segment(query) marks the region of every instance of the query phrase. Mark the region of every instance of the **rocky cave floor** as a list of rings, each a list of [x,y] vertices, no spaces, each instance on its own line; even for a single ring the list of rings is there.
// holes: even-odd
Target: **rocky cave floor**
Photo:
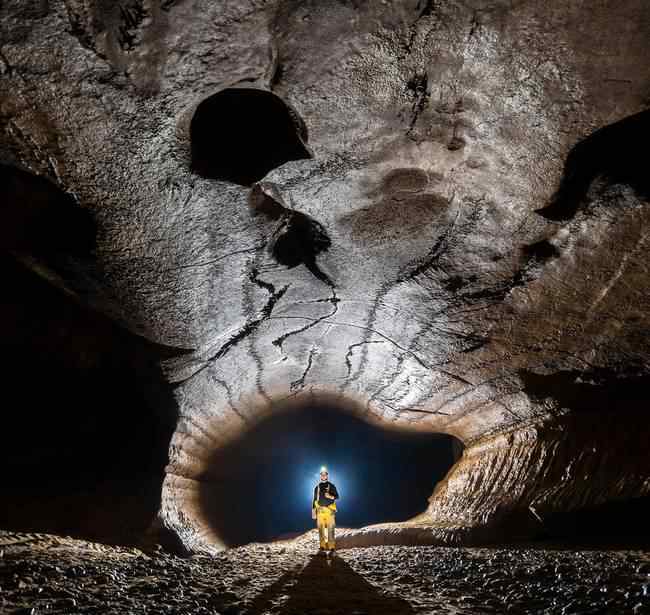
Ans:
[[[249,545],[211,556],[196,556],[184,559],[158,549],[147,553],[134,548],[110,547],[80,540],[43,535],[0,532],[0,613],[96,613],[261,614],[265,613],[372,614],[441,613],[458,614],[509,613],[597,614],[650,613],[650,552],[635,550],[569,550],[530,548],[459,548],[387,546],[344,550],[330,560],[314,554],[317,540],[313,532],[293,542]]]

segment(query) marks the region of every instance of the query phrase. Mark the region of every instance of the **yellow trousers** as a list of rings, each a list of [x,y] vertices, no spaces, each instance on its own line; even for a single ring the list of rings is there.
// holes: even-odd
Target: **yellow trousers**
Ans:
[[[320,549],[335,549],[335,510],[329,507],[319,506],[317,508],[317,526],[319,531]]]

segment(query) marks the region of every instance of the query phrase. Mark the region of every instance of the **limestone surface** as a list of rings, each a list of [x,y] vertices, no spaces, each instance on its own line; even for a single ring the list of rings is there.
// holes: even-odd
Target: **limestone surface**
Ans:
[[[178,416],[161,497],[160,519],[192,551],[224,546],[197,504],[196,491],[212,451],[242,434],[259,418],[318,394],[372,421],[396,427],[453,434],[467,445],[462,459],[433,495],[426,515],[416,521],[432,528],[492,528],[515,515],[523,525],[536,517],[650,494],[650,463],[642,451],[650,433],[646,391],[650,376],[650,280],[645,256],[650,236],[650,212],[646,149],[650,130],[650,13],[644,0],[590,2],[474,0],[380,2],[145,0],[6,1],[0,7],[0,159],[3,181],[3,250],[71,296],[156,347],[165,382],[172,387]]]

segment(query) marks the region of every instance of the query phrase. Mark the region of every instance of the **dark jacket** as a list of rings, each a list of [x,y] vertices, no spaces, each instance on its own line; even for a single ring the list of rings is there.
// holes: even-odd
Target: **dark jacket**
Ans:
[[[319,482],[314,489],[312,504],[315,509],[317,503],[320,506],[330,506],[339,496],[338,492],[334,484],[328,481],[324,482]],[[335,497],[332,499],[325,497],[326,492]]]

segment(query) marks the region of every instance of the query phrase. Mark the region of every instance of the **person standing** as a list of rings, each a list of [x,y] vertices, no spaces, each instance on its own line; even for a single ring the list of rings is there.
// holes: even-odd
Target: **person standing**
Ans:
[[[317,520],[317,525],[319,533],[320,551],[325,552],[333,553],[335,549],[335,517],[337,509],[335,501],[340,498],[338,492],[334,484],[329,481],[329,475],[326,468],[322,468],[320,474],[320,481],[315,487],[312,502],[312,518]]]

